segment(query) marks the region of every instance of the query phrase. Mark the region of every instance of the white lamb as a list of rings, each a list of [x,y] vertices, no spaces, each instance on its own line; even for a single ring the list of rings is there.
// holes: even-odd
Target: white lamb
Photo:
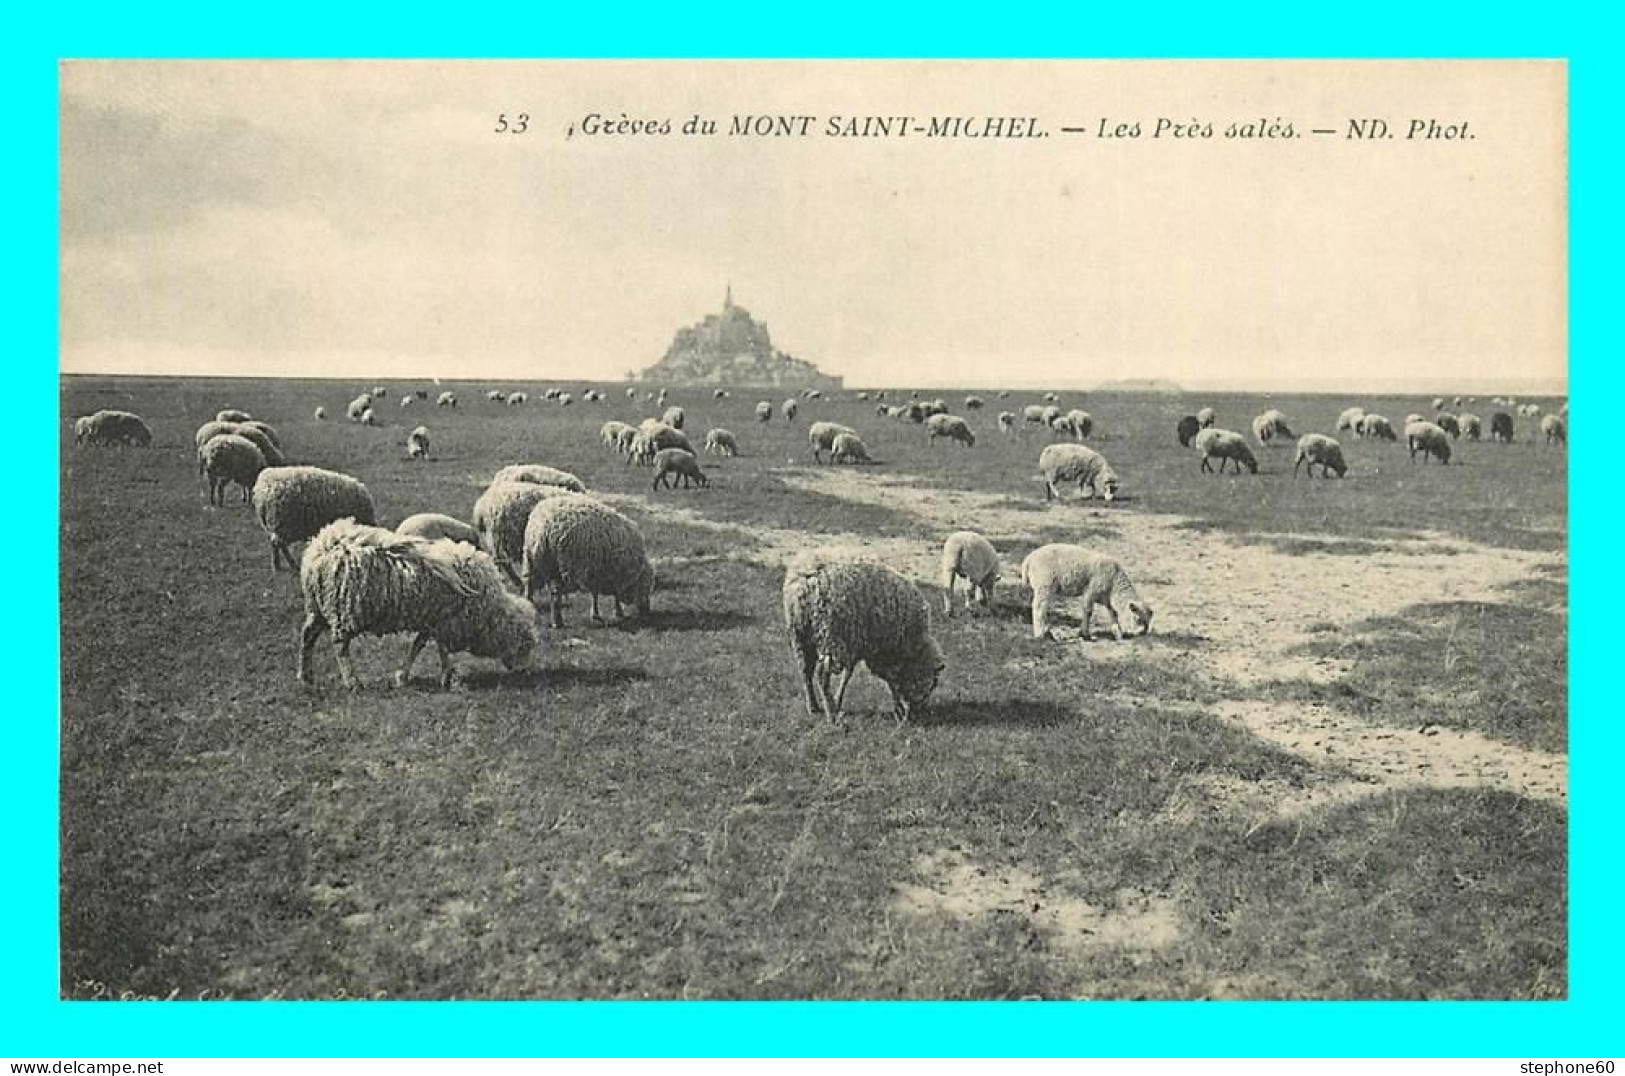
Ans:
[[[1075,545],[1057,543],[1044,546],[1030,554],[1021,564],[1021,579],[1032,591],[1032,630],[1034,639],[1052,638],[1047,616],[1057,597],[1081,597],[1085,600],[1082,618],[1082,639],[1090,639],[1093,608],[1097,604],[1105,607],[1110,615],[1115,639],[1122,640],[1123,632],[1115,603],[1122,603],[1132,615],[1142,635],[1149,631],[1153,614],[1151,607],[1139,595],[1117,561]]]
[[[973,600],[985,608],[991,604],[993,588],[1002,568],[998,553],[986,538],[972,531],[960,531],[949,535],[944,544],[940,564],[940,579],[944,592],[944,611],[951,618],[954,614],[954,594],[957,578],[964,578],[969,585],[967,604]]]

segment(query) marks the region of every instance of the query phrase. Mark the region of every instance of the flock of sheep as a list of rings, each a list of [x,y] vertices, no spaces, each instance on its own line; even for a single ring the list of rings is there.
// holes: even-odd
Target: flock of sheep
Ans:
[[[657,577],[635,522],[589,493],[577,476],[547,465],[529,464],[500,468],[475,502],[470,523],[438,513],[413,514],[392,530],[379,527],[373,499],[360,479],[333,471],[289,464],[276,429],[240,410],[224,410],[195,433],[197,469],[207,482],[210,505],[224,505],[227,488],[238,485],[270,541],[274,571],[284,563],[299,573],[304,607],[297,676],[310,683],[312,648],[329,633],[344,685],[357,688],[349,647],[361,635],[411,634],[412,641],[394,680],[404,684],[424,646],[435,643],[444,686],[452,682],[451,654],[466,652],[498,660],[511,670],[531,668],[540,640],[538,610],[545,599],[552,628],[562,628],[566,596],[589,594],[596,622],[601,596],[612,601],[618,621],[629,607],[648,615]],[[944,667],[925,597],[907,577],[880,563],[812,550],[791,559],[781,588],[785,626],[800,669],[808,712],[839,716],[849,678],[860,663],[888,685],[899,720],[926,704]],[[1118,562],[1075,545],[1047,544],[1021,563],[1020,580],[1031,592],[1032,635],[1050,638],[1049,615],[1059,598],[1084,598],[1083,637],[1088,639],[1094,607],[1103,607],[1119,640],[1125,613],[1141,633],[1149,631],[1153,613]],[[1122,482],[1101,453],[1083,443],[1095,426],[1087,411],[1062,411],[1052,394],[1021,412],[1021,424],[1043,426],[1065,438],[1044,446],[1038,458],[1048,501],[1069,485],[1111,502]],[[684,427],[687,415],[661,392],[645,394],[664,411],[635,425],[611,419],[600,428],[600,441],[632,463],[653,468],[653,486],[709,484]],[[945,615],[953,617],[957,580],[966,580],[970,601],[987,606],[1003,566],[986,537],[962,530],[947,537],[939,563]],[[1178,421],[1176,439],[1199,454],[1203,471],[1259,467],[1245,436],[1216,426],[1217,414],[1207,407]],[[1477,415],[1449,412],[1440,398],[1434,420],[1410,414],[1403,426],[1411,455],[1450,461],[1450,439],[1482,435]],[[974,447],[975,431],[940,400],[886,404],[884,391],[857,396],[877,401],[877,415],[923,426],[930,439]],[[103,410],[74,422],[76,444],[150,446],[152,433],[139,415]],[[817,420],[807,430],[816,462],[873,462],[857,430]],[[1295,467],[1342,477],[1348,469],[1340,444],[1328,434],[1308,433],[1298,439]],[[1397,439],[1387,418],[1350,407],[1335,424],[1361,438]],[[1260,446],[1294,436],[1286,415],[1270,409],[1252,421],[1251,434]],[[353,422],[374,426],[382,388],[358,395],[345,410]],[[800,407],[795,398],[755,406],[757,421],[794,420]],[[702,450],[727,456],[739,453],[738,438],[728,429],[712,428]],[[1548,442],[1565,443],[1566,425],[1561,415],[1544,415],[1540,424]],[[421,425],[407,438],[408,457],[427,457],[430,433]],[[1511,441],[1512,417],[1500,410],[1490,417],[1490,438]],[[488,401],[516,407],[528,401],[527,393],[490,391]],[[996,426],[1008,434],[1017,430],[1015,412],[1003,411]],[[568,406],[572,394],[549,388],[544,398]],[[403,409],[429,396],[420,390],[400,397]],[[445,390],[436,405],[455,408],[456,394]],[[970,395],[964,407],[979,412],[986,402]],[[581,399],[598,402],[605,394],[587,389]],[[1538,416],[1536,405],[1522,405],[1520,415]],[[291,547],[309,543],[296,563]]]

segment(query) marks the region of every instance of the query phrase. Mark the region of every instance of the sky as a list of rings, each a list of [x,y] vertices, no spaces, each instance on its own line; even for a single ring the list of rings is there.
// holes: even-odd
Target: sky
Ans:
[[[725,287],[771,331],[775,345],[857,385],[1086,385],[1122,378],[1161,378],[1192,387],[1487,390],[1567,382],[1566,70],[1560,62],[982,62],[620,62],[72,61],[60,67],[61,365],[63,372],[610,380],[658,361],[677,330],[720,308]],[[831,117],[1028,116],[1042,138],[827,137]],[[733,116],[810,116],[805,137],[730,136]],[[672,134],[584,134],[590,116],[671,123]],[[1295,139],[1224,138],[1230,123],[1292,122]],[[1411,119],[1467,124],[1468,139],[1406,139]],[[1152,137],[1158,120],[1212,125],[1212,137]],[[1393,139],[1348,139],[1350,119],[1385,118]],[[718,135],[681,135],[693,115],[718,121]],[[1100,138],[1100,129],[1139,122],[1140,137]]]

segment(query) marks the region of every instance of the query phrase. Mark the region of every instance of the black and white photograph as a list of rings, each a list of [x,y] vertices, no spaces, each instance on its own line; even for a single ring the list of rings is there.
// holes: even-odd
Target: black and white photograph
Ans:
[[[1568,996],[1568,71],[1562,60],[80,60],[59,64],[60,1000],[1567,1000]]]

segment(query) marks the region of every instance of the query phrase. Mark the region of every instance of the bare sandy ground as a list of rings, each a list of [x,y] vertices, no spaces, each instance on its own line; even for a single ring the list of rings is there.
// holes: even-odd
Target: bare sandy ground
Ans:
[[[1349,672],[1346,661],[1305,655],[1303,644],[1370,618],[1392,616],[1422,602],[1509,600],[1499,586],[1531,578],[1541,566],[1564,567],[1563,554],[1492,548],[1441,534],[1372,543],[1380,550],[1368,555],[1296,555],[1187,526],[1184,517],[1071,502],[1040,514],[1013,506],[1008,496],[919,488],[905,475],[831,468],[785,470],[779,477],[791,487],[912,515],[921,522],[919,539],[839,535],[820,542],[823,548],[844,547],[878,557],[922,583],[936,582],[941,539],[955,529],[977,530],[998,546],[1037,544],[1034,527],[1078,526],[1080,543],[1118,558],[1157,613],[1152,634],[1118,644],[1105,637],[1102,613],[1095,618],[1096,641],[1082,642],[1072,620],[1056,626],[1053,661],[1106,662],[1162,654],[1211,685],[1211,701],[1195,707],[1322,768],[1322,779],[1293,787],[1280,782],[1210,781],[1169,803],[1172,814],[1219,804],[1247,829],[1396,789],[1421,787],[1498,789],[1566,805],[1567,757],[1502,743],[1469,731],[1391,726],[1321,705],[1260,701],[1251,689],[1274,680],[1334,682]],[[1145,949],[1169,944],[1178,934],[1178,919],[1164,896],[1126,892],[1110,907],[1095,907],[1064,897],[1064,879],[1040,879],[1017,867],[978,864],[964,851],[944,849],[913,864],[915,877],[896,883],[894,905],[899,912],[970,917],[1001,912],[1020,914],[1062,951],[1106,945]],[[750,537],[738,557],[776,567],[808,544],[805,533],[716,523],[677,507],[685,522]],[[1008,563],[997,593],[1000,603],[1025,603],[1016,563]],[[1176,634],[1187,646],[1158,645],[1158,632]],[[1179,704],[1149,696],[1140,701],[1165,708]]]

